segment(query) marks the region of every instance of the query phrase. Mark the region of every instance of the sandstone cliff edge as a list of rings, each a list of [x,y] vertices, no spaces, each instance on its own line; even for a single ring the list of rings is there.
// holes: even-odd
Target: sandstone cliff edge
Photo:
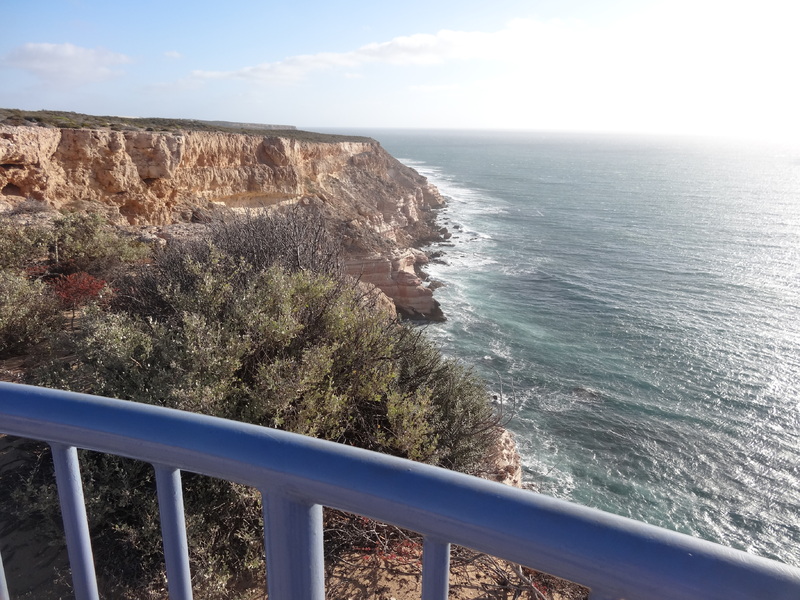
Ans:
[[[435,223],[435,209],[444,205],[441,195],[426,179],[388,154],[376,140],[285,131],[237,133],[175,129],[168,131],[148,131],[135,127],[104,127],[82,128],[44,126],[34,121],[8,125],[0,123],[0,208],[12,209],[31,198],[57,209],[101,211],[111,222],[132,227],[162,226],[211,218],[215,211],[253,209],[296,203],[317,205],[336,226],[348,252],[348,272],[382,289],[404,314],[429,318],[442,317],[432,293],[417,276],[414,268],[428,260],[415,246],[441,237]]]

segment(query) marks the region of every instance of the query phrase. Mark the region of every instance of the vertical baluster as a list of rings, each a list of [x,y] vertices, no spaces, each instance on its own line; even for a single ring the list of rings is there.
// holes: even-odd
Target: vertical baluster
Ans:
[[[268,593],[270,600],[324,600],[324,567],[322,529],[322,506],[291,498],[281,493],[268,493],[262,492],[264,519]]]
[[[4,566],[2,561],[2,557],[0,554],[0,600],[9,600],[10,598],[9,594],[4,570]]]
[[[169,594],[170,600],[192,600],[191,578],[188,555],[188,545],[185,524],[184,506],[182,492],[180,471],[173,467],[158,465],[154,465],[156,476],[161,527],[165,558]]]
[[[51,445],[55,469],[58,491],[65,531],[69,559],[76,598],[80,600],[99,600],[88,525],[85,508],[83,491],[76,447],[53,443]]]
[[[448,596],[449,584],[450,544],[425,537],[423,547],[422,600],[446,600]]]

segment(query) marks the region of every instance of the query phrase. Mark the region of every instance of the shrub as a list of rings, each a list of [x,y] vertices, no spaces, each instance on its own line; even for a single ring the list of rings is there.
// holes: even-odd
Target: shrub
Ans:
[[[211,228],[211,240],[224,254],[242,259],[258,270],[277,264],[289,272],[307,270],[339,278],[344,272],[344,262],[342,256],[342,245],[338,237],[332,234],[325,220],[319,212],[298,205],[286,211],[255,212],[251,211],[227,221],[215,222]]]
[[[458,364],[443,358],[423,336],[372,308],[355,282],[337,274],[339,257],[328,253],[335,247],[325,231],[312,226],[284,231],[277,216],[250,217],[216,228],[210,241],[172,245],[154,255],[154,261],[120,282],[110,312],[90,308],[80,333],[74,337],[69,364],[50,365],[37,373],[35,383],[188,410],[273,427],[467,471],[477,470],[492,444],[495,421],[483,383]],[[160,535],[153,497],[153,478],[148,466],[130,466],[127,460],[85,453],[82,467],[91,486],[87,494],[99,572],[107,585],[123,576],[131,594],[154,581],[163,583]],[[227,589],[229,580],[255,579],[263,572],[259,496],[255,490],[186,473],[184,480],[193,568],[198,573],[214,572],[206,581],[208,598],[212,588]],[[40,478],[16,507],[20,520],[44,522],[55,496],[46,494],[40,499],[33,491],[47,479]],[[259,235],[273,230],[293,241],[270,243]],[[123,563],[144,566],[119,573]]]
[[[115,313],[96,312],[88,318],[75,350],[80,361],[51,383],[79,390],[91,380],[93,393],[180,408],[284,429],[422,460],[430,460],[435,439],[427,422],[433,417],[428,389],[401,388],[397,347],[405,329],[362,303],[359,288],[312,272],[288,273],[276,265],[259,272],[246,263],[223,255],[213,245],[187,245],[162,251],[153,265],[120,284]],[[48,370],[50,378],[59,372]]]
[[[101,216],[95,213],[69,213],[54,221],[48,248],[51,270],[60,274],[67,274],[84,271],[94,276],[109,279],[116,277],[122,265],[139,261],[149,256],[150,250],[146,245],[119,235],[107,225]]]
[[[0,269],[23,269],[40,259],[44,259],[47,255],[47,249],[49,233],[42,228],[30,226],[21,228],[18,224],[4,220],[0,220]]]
[[[71,326],[74,326],[76,311],[97,298],[106,286],[106,281],[96,278],[84,272],[79,272],[60,277],[54,281],[53,288],[62,306],[72,312]]]
[[[437,449],[436,464],[451,469],[480,475],[489,450],[497,443],[499,416],[488,401],[486,383],[469,368],[457,361],[444,357],[438,348],[417,329],[404,329],[399,337],[396,356],[399,363],[399,375],[398,386],[404,389],[425,390],[430,396],[432,409],[431,426],[437,437]]]
[[[61,319],[58,303],[48,287],[42,282],[28,280],[24,275],[0,268],[0,356],[21,351],[44,340],[53,333]]]
[[[94,276],[106,279],[117,277],[124,265],[141,261],[149,256],[150,250],[147,245],[119,234],[97,214],[70,213],[54,219],[51,227],[23,226],[8,220],[0,220],[0,268],[21,269],[36,267],[42,276],[64,275],[84,271]]]
[[[14,205],[9,215],[34,214],[53,211],[53,209],[45,201],[36,199],[31,197],[29,197],[24,200]]]

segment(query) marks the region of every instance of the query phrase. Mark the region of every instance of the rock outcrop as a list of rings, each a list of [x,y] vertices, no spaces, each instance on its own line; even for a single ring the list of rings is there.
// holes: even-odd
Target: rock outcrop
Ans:
[[[428,263],[428,257],[421,251],[411,248],[397,250],[389,254],[374,253],[370,255],[351,258],[347,265],[348,274],[379,287],[385,294],[394,299],[400,313],[409,318],[415,319],[442,320],[444,316],[437,301],[433,297],[433,291],[425,285],[417,273],[417,266]]]
[[[385,291],[404,314],[437,318],[441,314],[430,290],[418,278],[413,267],[425,260],[423,255],[408,248],[440,237],[433,210],[444,205],[440,194],[422,176],[397,161],[374,140],[318,136],[313,141],[287,133],[256,135],[201,131],[153,132],[0,125],[0,197],[11,206],[32,198],[58,209],[100,210],[113,222],[135,226],[160,225],[195,220],[221,209],[259,208],[298,202],[317,205],[336,222],[350,257],[350,272]]]
[[[520,455],[513,435],[509,430],[503,429],[498,439],[498,441],[493,453],[489,458],[489,471],[485,478],[495,481],[520,488],[522,487],[522,464]]]

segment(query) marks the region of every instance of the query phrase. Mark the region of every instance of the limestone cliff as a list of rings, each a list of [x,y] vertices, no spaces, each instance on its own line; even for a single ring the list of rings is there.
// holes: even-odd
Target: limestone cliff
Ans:
[[[424,254],[407,251],[412,245],[439,237],[432,210],[444,204],[439,192],[417,173],[401,164],[372,139],[323,136],[306,139],[291,132],[252,134],[181,130],[165,132],[103,128],[89,129],[0,125],[0,199],[12,207],[30,197],[58,209],[101,210],[112,221],[133,226],[161,225],[190,220],[222,208],[257,208],[299,202],[318,205],[337,225],[350,255],[350,272],[384,290],[404,313],[435,317],[439,306],[414,273],[414,263],[425,262]]]

